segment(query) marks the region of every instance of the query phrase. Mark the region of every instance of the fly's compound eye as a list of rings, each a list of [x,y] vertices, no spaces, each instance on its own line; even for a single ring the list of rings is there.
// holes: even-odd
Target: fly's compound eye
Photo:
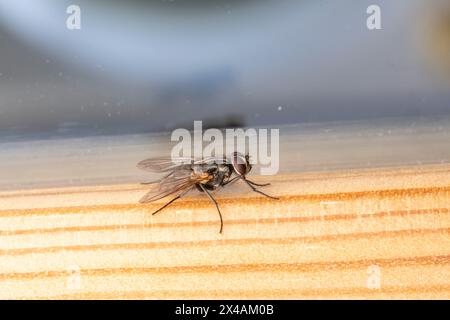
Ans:
[[[233,155],[233,167],[237,174],[241,175],[245,175],[249,171],[247,159],[239,153],[235,152]]]
[[[240,175],[245,175],[247,172],[247,165],[243,164],[234,164],[234,166],[233,166],[235,171]]]

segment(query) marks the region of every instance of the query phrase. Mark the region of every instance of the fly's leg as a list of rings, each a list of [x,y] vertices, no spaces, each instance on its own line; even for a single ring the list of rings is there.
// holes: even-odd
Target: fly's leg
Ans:
[[[257,189],[251,184],[249,183],[251,182],[247,181],[245,177],[241,176],[240,177],[253,191],[265,196],[272,199],[276,200],[280,199],[279,198],[272,196],[269,195]]]
[[[254,186],[262,187],[267,186],[271,185],[269,184],[271,183],[262,184],[258,184],[254,182],[247,179],[246,180],[246,181]]]
[[[193,188],[189,188],[184,191],[171,200],[161,207],[152,213],[152,215],[154,215],[162,210],[168,206],[172,203],[179,199],[183,196],[189,191]]]
[[[259,184],[254,182],[247,179],[245,180],[247,181],[254,186],[262,187],[267,186],[271,185],[270,184],[270,183],[263,184]],[[223,186],[225,186],[234,182],[241,177],[237,176],[223,184]]]
[[[223,186],[225,186],[234,182],[238,180],[236,179],[239,179],[239,176],[237,176],[228,181],[224,183],[223,182]]]
[[[221,212],[217,202],[211,194],[206,188],[204,188],[202,184],[198,184],[201,188],[207,195],[213,203],[214,203],[219,214],[220,220],[220,229],[219,233],[222,233],[223,227],[223,220]]]

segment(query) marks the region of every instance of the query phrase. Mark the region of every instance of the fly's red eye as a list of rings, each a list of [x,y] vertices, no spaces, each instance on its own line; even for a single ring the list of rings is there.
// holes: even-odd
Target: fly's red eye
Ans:
[[[245,175],[247,172],[247,166],[248,164],[244,156],[236,152],[233,155],[233,167],[237,174],[241,175]]]
[[[234,168],[235,170],[239,175],[243,175],[247,173],[247,166],[244,164],[234,164]]]

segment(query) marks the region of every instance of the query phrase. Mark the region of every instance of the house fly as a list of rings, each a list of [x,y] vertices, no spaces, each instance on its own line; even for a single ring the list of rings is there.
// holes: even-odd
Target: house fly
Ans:
[[[270,185],[270,183],[264,184],[258,184],[248,179],[246,176],[252,168],[252,166],[249,161],[249,156],[235,152],[228,158],[224,157],[223,159],[212,157],[203,159],[183,158],[171,159],[170,157],[166,158],[152,158],[144,160],[138,163],[138,168],[151,172],[166,173],[164,177],[156,181],[142,183],[144,184],[150,184],[154,187],[144,196],[140,199],[140,203],[148,203],[165,198],[169,196],[173,196],[173,198],[161,207],[152,213],[154,215],[195,188],[199,191],[205,193],[215,206],[220,218],[220,233],[222,233],[223,227],[223,221],[221,212],[218,204],[211,192],[239,180],[241,180],[249,186],[253,191],[272,199],[279,199],[263,192],[256,188]]]

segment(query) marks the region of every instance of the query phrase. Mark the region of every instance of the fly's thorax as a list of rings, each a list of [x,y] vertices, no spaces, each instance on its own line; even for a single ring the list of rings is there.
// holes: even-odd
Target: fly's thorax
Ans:
[[[217,166],[212,166],[208,168],[208,172],[211,178],[205,185],[209,190],[213,190],[218,188],[223,185],[224,182],[228,181],[229,177],[231,176],[231,172],[229,167],[226,165],[220,164],[215,165]]]
[[[206,168],[202,165],[193,165],[192,167],[192,171],[193,173],[191,174],[195,174],[197,175],[202,174],[207,172]]]

